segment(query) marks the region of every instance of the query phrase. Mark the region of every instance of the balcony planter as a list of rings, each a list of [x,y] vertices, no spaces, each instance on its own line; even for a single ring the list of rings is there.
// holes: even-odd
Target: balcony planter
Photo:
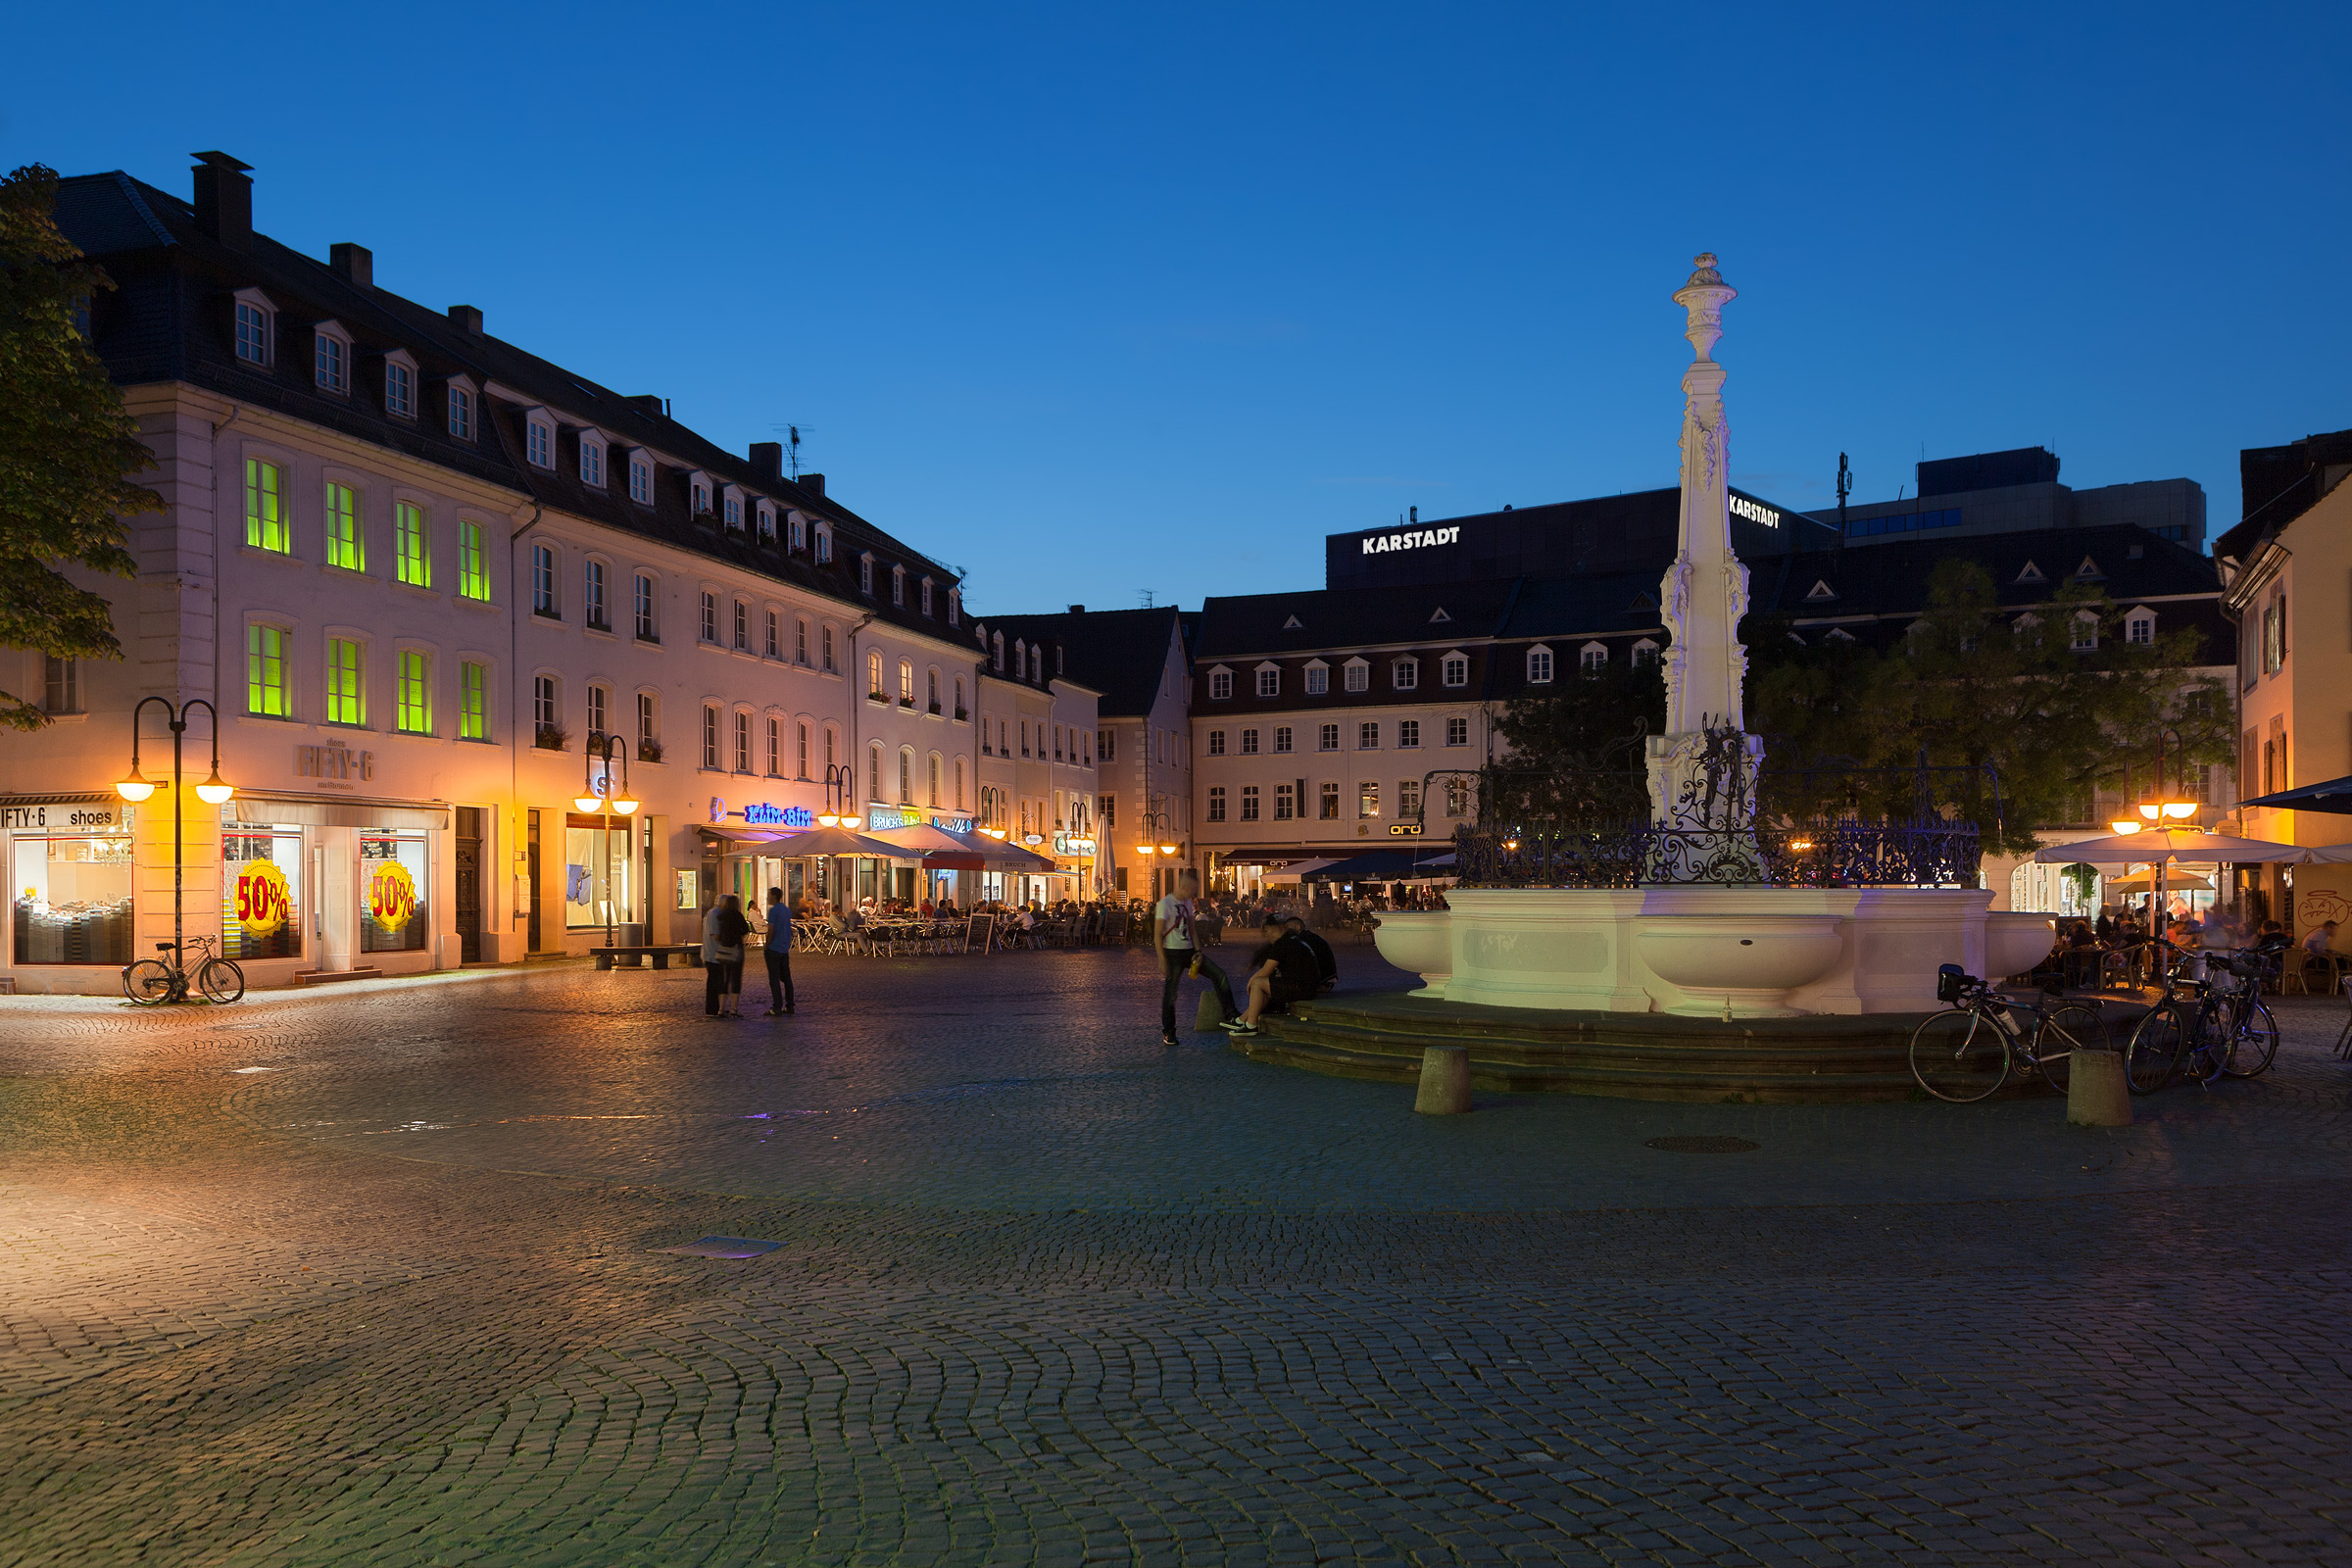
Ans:
[[[662,748],[661,742],[654,740],[639,740],[637,747],[637,760],[650,763],[660,763],[662,760]]]
[[[534,734],[534,746],[539,749],[561,752],[568,748],[568,732],[560,725],[541,725],[536,727]]]

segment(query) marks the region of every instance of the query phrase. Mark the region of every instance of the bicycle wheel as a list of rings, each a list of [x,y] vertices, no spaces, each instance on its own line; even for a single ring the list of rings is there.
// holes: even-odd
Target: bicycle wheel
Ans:
[[[136,1004],[148,1006],[160,1004],[171,1000],[174,989],[174,977],[171,967],[158,960],[144,958],[124,967],[122,974],[123,989],[128,1000]]]
[[[206,960],[199,969],[197,979],[198,987],[208,1000],[216,1004],[230,1004],[241,1000],[245,990],[245,980],[240,967],[232,960],[216,956]]]
[[[2226,1015],[2227,1041],[2222,1067],[2223,1072],[2231,1077],[2252,1078],[2267,1070],[2274,1060],[2278,1041],[2278,1027],[2267,1005],[2259,1002],[2233,1003]]]
[[[1911,1070],[1922,1088],[1935,1098],[1953,1102],[1974,1102],[1995,1093],[2007,1076],[2009,1064],[2007,1042],[1998,1027],[1973,1010],[1954,1010],[1931,1015],[1914,1030],[1909,1049]]]
[[[2135,1026],[2125,1050],[2125,1069],[2130,1092],[2138,1095],[2154,1093],[2171,1080],[2187,1049],[2191,1037],[2189,1020],[2180,1007],[2167,1002],[2151,1009]]]
[[[2070,1087],[2073,1054],[2082,1052],[2110,1052],[2112,1048],[2103,1016],[2096,1008],[2083,1005],[2065,1005],[2050,1010],[2037,1030],[2034,1046],[2036,1067],[2054,1090],[2064,1095]]]

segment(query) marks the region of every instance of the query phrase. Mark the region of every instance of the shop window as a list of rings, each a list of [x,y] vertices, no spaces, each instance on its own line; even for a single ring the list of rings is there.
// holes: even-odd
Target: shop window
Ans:
[[[606,826],[600,817],[569,815],[565,835],[565,926],[576,931],[638,921],[636,891],[638,866],[633,855],[631,826]]]
[[[221,954],[235,959],[296,957],[302,956],[302,883],[304,860],[300,828],[292,826],[249,825],[222,829]]]
[[[423,951],[430,926],[427,834],[421,830],[362,829],[360,836],[361,879],[361,950],[364,954]]]
[[[12,886],[15,894],[13,957],[16,964],[82,964],[120,967],[133,961],[133,844],[129,835],[100,836],[83,832],[72,836],[21,835],[12,840]]]

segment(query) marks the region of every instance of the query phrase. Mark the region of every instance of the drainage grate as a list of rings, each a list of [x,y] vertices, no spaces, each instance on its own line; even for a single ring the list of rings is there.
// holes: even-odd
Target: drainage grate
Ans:
[[[1645,1141],[1644,1147],[1663,1152],[1689,1153],[1726,1153],[1754,1152],[1761,1148],[1759,1144],[1740,1137],[1700,1135],[1696,1136],[1672,1136],[1655,1138]]]
[[[781,1250],[783,1244],[764,1240],[715,1236],[708,1236],[689,1244],[658,1250],[674,1254],[722,1259],[746,1259]]]

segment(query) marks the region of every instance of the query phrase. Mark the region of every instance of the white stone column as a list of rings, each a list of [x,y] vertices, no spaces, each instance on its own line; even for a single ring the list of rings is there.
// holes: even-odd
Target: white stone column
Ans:
[[[1744,796],[1707,790],[1700,755],[1709,729],[1743,732],[1742,690],[1747,660],[1737,630],[1747,606],[1748,573],[1732,549],[1728,508],[1728,426],[1722,395],[1725,371],[1710,356],[1722,333],[1721,310],[1737,293],[1720,277],[1712,253],[1695,257],[1696,270],[1673,299],[1687,310],[1687,333],[1695,357],[1683,378],[1686,408],[1681,436],[1681,492],[1678,556],[1661,582],[1660,605],[1671,641],[1663,659],[1668,703],[1664,733],[1649,738],[1648,764],[1654,820],[1692,826],[1744,827],[1750,815]],[[1760,740],[1741,736],[1747,778],[1761,759]]]

